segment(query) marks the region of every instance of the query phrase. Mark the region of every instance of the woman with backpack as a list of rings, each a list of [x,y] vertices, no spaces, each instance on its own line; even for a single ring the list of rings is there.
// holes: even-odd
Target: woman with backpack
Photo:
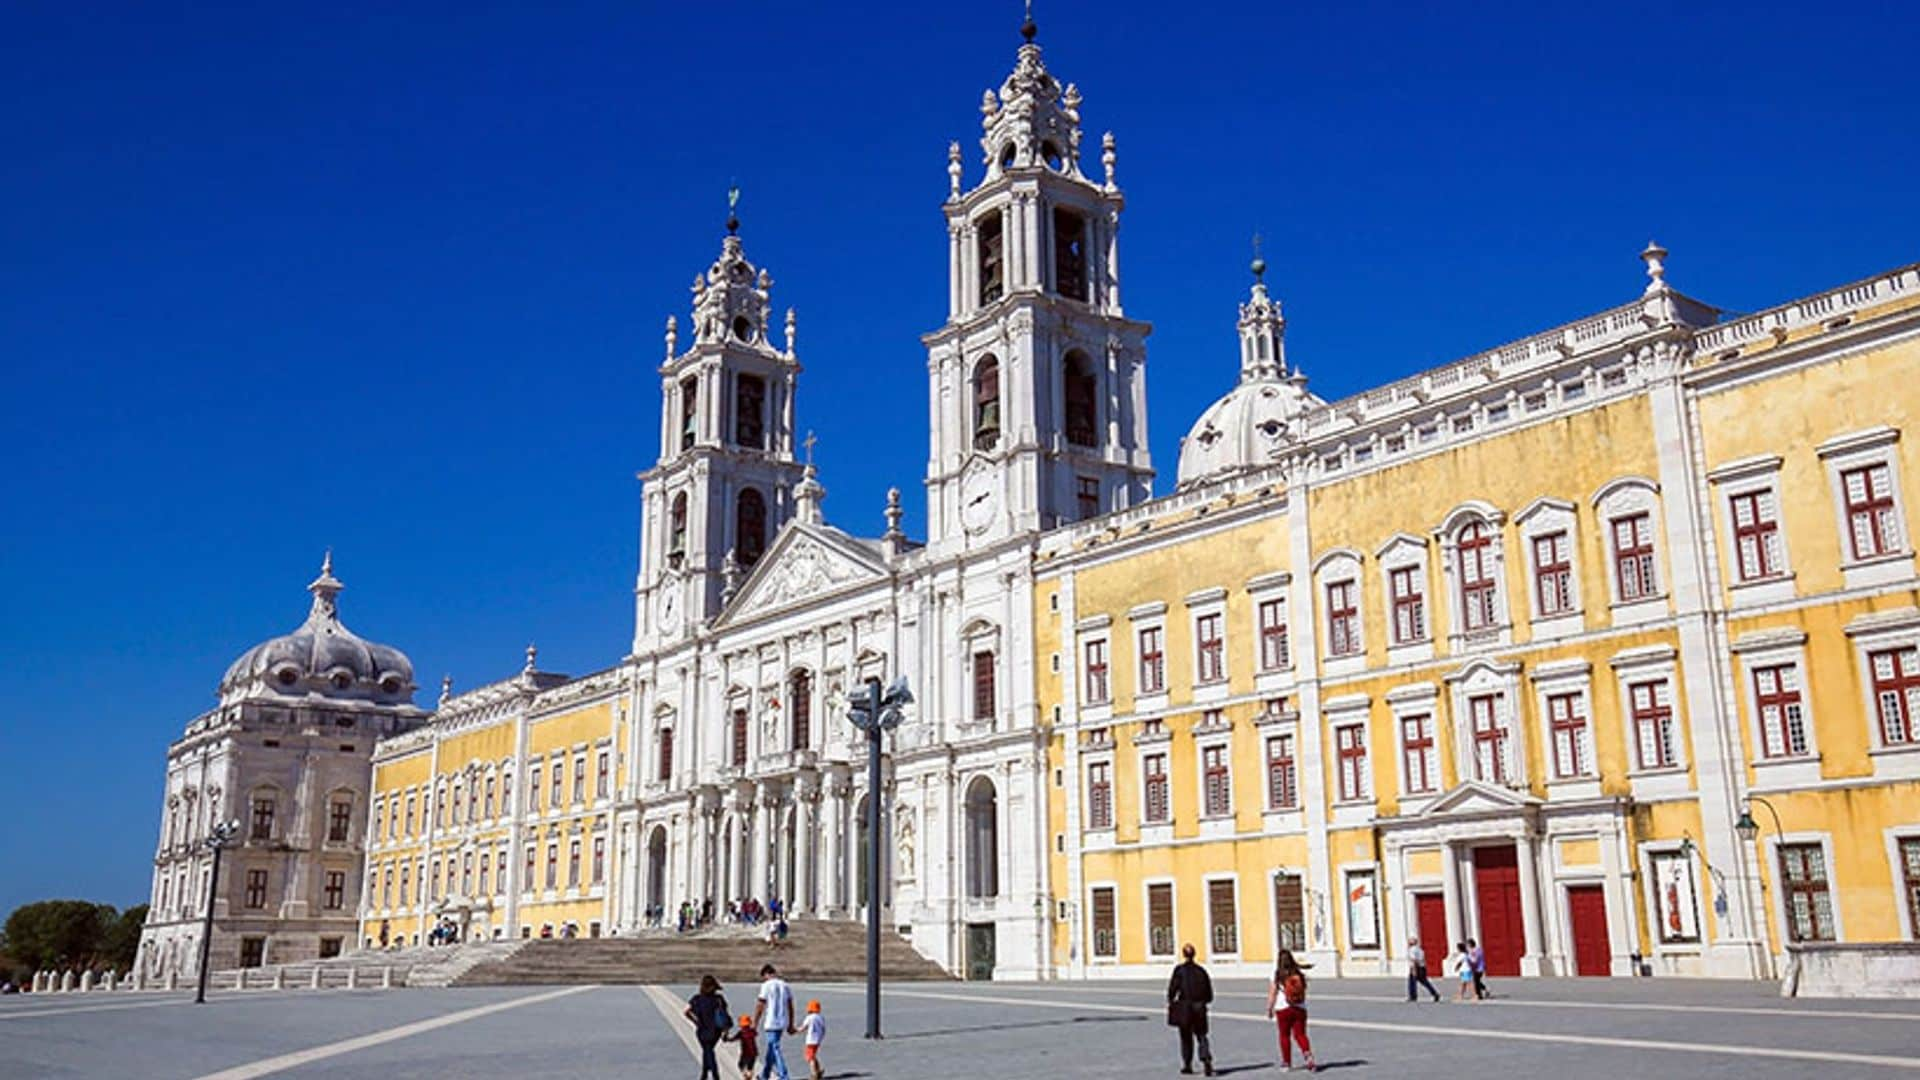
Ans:
[[[1278,956],[1275,972],[1270,982],[1266,1013],[1277,1021],[1282,1069],[1292,1071],[1290,1040],[1296,1041],[1302,1053],[1306,1069],[1310,1072],[1317,1070],[1307,1033],[1307,981],[1303,971],[1290,950],[1282,949]]]
[[[721,1080],[715,1051],[716,1045],[731,1031],[732,1019],[728,1004],[720,992],[722,988],[715,977],[709,974],[701,979],[699,992],[690,999],[684,1015],[693,1024],[702,1055],[700,1080]]]

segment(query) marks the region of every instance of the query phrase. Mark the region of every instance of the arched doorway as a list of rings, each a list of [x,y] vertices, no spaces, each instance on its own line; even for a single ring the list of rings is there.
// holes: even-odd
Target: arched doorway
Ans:
[[[854,876],[856,884],[855,891],[855,907],[863,908],[868,904],[871,840],[869,826],[869,798],[863,797],[856,803],[854,828],[856,841],[854,847],[856,866]]]
[[[986,776],[975,777],[968,787],[965,802],[965,869],[966,897],[976,899],[992,898],[999,896],[998,861],[997,793],[991,781]]]
[[[646,895],[649,908],[663,915],[666,902],[667,844],[666,829],[657,825],[648,839]]]

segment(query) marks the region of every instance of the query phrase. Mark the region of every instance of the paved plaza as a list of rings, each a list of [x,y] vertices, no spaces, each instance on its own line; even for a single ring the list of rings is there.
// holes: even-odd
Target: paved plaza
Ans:
[[[246,1078],[579,1077],[693,1078],[697,1072],[689,1041],[665,1017],[691,988],[524,988],[228,993],[197,1009],[185,995],[22,996],[0,1000],[0,1078],[121,1077],[166,1080],[242,1080]],[[1640,1077],[1920,1076],[1920,1002],[1784,1001],[1766,985],[1672,980],[1503,980],[1496,1001],[1478,1005],[1407,1005],[1397,983],[1386,980],[1321,980],[1314,985],[1312,1036],[1322,1064],[1339,1077],[1551,1076],[1557,1080]],[[800,999],[820,998],[831,1022],[827,1075],[847,1079],[966,1075],[1009,1080],[1176,1075],[1175,1037],[1161,1022],[1161,987],[1137,982],[1057,984],[909,984],[888,991],[885,1041],[863,1041],[863,990],[857,985],[796,986]],[[1216,1056],[1221,1075],[1255,1077],[1279,1073],[1272,1029],[1262,1018],[1263,986],[1222,979],[1215,1015]],[[735,1011],[750,1011],[754,988],[735,984],[727,992]]]

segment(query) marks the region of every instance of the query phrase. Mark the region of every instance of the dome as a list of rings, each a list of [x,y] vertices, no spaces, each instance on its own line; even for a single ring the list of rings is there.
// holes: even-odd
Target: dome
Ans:
[[[228,669],[218,688],[223,701],[266,696],[290,698],[312,696],[370,701],[382,704],[408,703],[415,689],[412,664],[401,650],[360,638],[339,622],[337,596],[344,586],[332,575],[330,553],[317,579],[308,587],[314,599],[307,620],[293,632],[263,641],[244,652]]]
[[[1202,413],[1181,444],[1176,483],[1182,487],[1218,475],[1273,463],[1276,453],[1298,439],[1298,416],[1319,400],[1305,390],[1304,377],[1294,376],[1246,379]]]

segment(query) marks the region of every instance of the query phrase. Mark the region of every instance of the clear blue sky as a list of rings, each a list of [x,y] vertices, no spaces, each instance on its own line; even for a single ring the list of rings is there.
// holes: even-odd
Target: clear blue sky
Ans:
[[[428,704],[443,672],[467,686],[514,672],[530,639],[550,669],[583,673],[617,661],[629,640],[638,512],[636,473],[655,452],[661,325],[718,247],[728,180],[739,178],[746,244],[799,314],[802,425],[816,429],[831,520],[875,533],[890,483],[906,491],[916,533],[925,453],[925,362],[917,338],[944,317],[946,143],[961,138],[977,177],[978,100],[1013,64],[1019,3],[988,4],[364,5],[10,5],[0,43],[0,514],[0,719],[11,821],[0,833],[0,909],[48,894],[131,904],[147,893],[166,749],[240,650],[299,623],[322,548],[334,547],[348,625],[411,653]],[[1257,228],[1290,319],[1289,352],[1322,395],[1342,395],[1626,300],[1644,284],[1636,252],[1658,237],[1678,288],[1732,310],[1756,309],[1920,258],[1912,45],[1920,36],[1912,4],[1764,10],[1752,4],[1610,6],[1222,5],[1040,0],[1037,13],[1049,66],[1082,88],[1090,143],[1112,128],[1129,203],[1121,258],[1129,313],[1157,324],[1148,352],[1153,452],[1167,488],[1186,426],[1235,376],[1233,322]]]

